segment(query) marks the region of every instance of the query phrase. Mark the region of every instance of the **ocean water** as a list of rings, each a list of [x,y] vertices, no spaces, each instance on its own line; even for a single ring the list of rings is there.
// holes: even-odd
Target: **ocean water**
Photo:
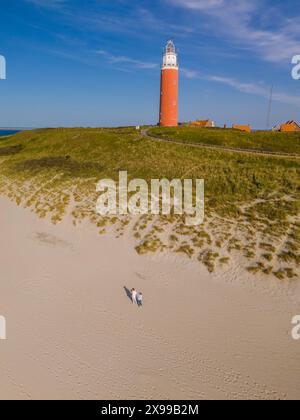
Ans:
[[[21,130],[1,130],[0,128],[0,137],[5,136],[12,135],[17,133]]]

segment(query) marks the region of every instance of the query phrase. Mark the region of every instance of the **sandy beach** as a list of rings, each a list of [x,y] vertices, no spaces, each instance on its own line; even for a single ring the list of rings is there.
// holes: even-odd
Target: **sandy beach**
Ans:
[[[5,316],[7,324],[7,340],[0,341],[0,399],[261,399],[300,399],[300,343],[291,339],[291,318],[300,312],[300,282],[281,282],[276,279],[253,277],[240,267],[236,260],[221,273],[209,274],[205,267],[184,257],[165,254],[138,256],[128,234],[118,240],[111,235],[99,235],[94,227],[85,223],[75,228],[67,219],[57,226],[14,204],[5,198],[0,198],[1,251],[0,256],[0,315]],[[142,310],[133,305],[127,297],[124,287],[143,291],[145,302]]]

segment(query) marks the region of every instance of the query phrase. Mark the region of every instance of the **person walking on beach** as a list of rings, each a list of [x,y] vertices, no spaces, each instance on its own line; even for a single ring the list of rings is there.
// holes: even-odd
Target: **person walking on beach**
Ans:
[[[137,293],[135,289],[133,288],[131,291],[132,302],[133,304],[137,304]]]
[[[137,303],[139,307],[142,307],[143,305],[143,296],[142,292],[139,292],[137,295]]]

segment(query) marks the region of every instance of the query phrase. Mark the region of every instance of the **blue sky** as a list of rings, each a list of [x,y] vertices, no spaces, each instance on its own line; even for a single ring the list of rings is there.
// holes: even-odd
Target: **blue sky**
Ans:
[[[168,38],[173,39],[179,51],[180,73],[180,120],[184,121],[196,118],[212,118],[219,124],[248,123],[257,128],[266,128],[269,89],[274,83],[274,99],[271,120],[272,124],[291,119],[300,120],[300,81],[293,80],[291,76],[293,54],[300,54],[300,0],[90,0],[1,0],[0,54],[6,57],[7,65],[7,80],[0,80],[0,127],[97,126],[126,125],[158,122],[160,68],[162,49]]]

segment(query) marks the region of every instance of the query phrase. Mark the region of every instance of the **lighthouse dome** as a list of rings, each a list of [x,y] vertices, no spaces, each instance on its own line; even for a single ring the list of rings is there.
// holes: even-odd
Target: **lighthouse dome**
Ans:
[[[171,53],[176,54],[176,49],[174,44],[172,40],[169,40],[167,43],[167,44],[165,48],[165,53]]]

